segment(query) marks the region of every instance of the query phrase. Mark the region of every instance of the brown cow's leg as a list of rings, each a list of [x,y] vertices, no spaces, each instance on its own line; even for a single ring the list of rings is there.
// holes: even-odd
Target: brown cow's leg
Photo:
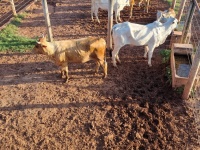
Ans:
[[[132,17],[133,5],[131,5],[130,8],[130,14],[129,18],[133,18]]]
[[[98,61],[96,61],[96,62],[95,75],[97,74],[100,66],[100,62]]]
[[[61,69],[61,78],[64,78],[62,79],[66,78],[66,71]]]
[[[100,63],[103,69],[104,73],[103,78],[106,78],[107,76],[107,64],[106,60],[102,60],[101,62],[100,60]]]
[[[67,83],[69,79],[68,70],[68,66],[66,66],[65,69],[66,75],[66,79],[65,83]]]
[[[67,83],[69,79],[68,72],[68,64],[67,63],[63,63],[62,67],[61,71],[62,69],[61,74],[63,79],[64,77],[66,79],[65,82],[66,83]]]

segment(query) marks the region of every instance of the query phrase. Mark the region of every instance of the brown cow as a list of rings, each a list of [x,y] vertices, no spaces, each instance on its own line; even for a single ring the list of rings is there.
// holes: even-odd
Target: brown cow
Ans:
[[[145,6],[144,11],[146,11],[148,14],[148,9],[150,1],[151,0],[129,0],[130,6],[130,13],[129,17],[132,18],[132,13],[134,4],[135,5],[139,5],[139,8],[141,4],[144,3],[144,8]]]
[[[106,42],[103,38],[93,37],[89,37],[78,39],[66,40],[60,41],[48,42],[46,41],[46,37],[41,37],[33,49],[33,52],[41,54],[44,54],[50,57],[57,65],[61,67],[61,75],[66,78],[67,83],[69,78],[68,73],[68,64],[69,62],[80,63],[84,63],[90,61],[88,60],[92,60],[96,61],[97,66],[96,64],[95,75],[98,71],[100,66],[102,66],[104,73],[103,77],[104,79],[107,75],[107,64],[105,56],[106,54]]]

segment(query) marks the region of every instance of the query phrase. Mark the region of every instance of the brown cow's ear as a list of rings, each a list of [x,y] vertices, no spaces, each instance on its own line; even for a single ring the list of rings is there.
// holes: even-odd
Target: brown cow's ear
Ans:
[[[46,35],[43,36],[45,37],[43,37],[46,42],[47,40],[46,39]]]
[[[41,37],[42,38],[46,37],[45,36],[42,32]]]
[[[46,45],[42,45],[43,49],[44,48],[48,47]]]

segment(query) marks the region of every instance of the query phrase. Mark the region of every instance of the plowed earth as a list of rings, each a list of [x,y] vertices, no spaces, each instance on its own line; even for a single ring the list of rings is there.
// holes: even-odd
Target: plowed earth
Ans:
[[[121,58],[122,64],[116,69],[112,67],[111,60],[107,51],[108,73],[108,78],[101,79],[103,73],[101,69],[97,76],[92,75],[95,67],[94,61],[83,64],[69,64],[69,71],[70,79],[68,84],[63,83],[63,79],[60,78],[59,68],[45,56],[41,55],[33,54],[28,51],[24,53],[0,53],[0,149],[4,150],[7,149],[64,149],[75,150],[102,149],[125,150],[131,149],[144,150],[179,150],[190,149],[194,150],[198,149],[197,137],[193,115],[191,110],[187,108],[185,103],[181,100],[181,96],[172,88],[166,74],[166,68],[170,64],[163,64],[159,51],[166,48],[169,42],[167,40],[165,44],[155,49],[153,56],[151,69],[147,64],[147,60],[143,58],[144,47],[125,46],[121,50],[119,56]],[[49,6],[51,23],[54,36],[54,40],[69,39],[78,38],[88,36],[98,36],[106,38],[107,29],[107,12],[102,10],[99,11],[100,24],[91,21],[90,14],[90,0],[85,0],[81,2],[78,0],[67,0],[56,5],[54,13],[52,6]],[[19,34],[32,38],[46,32],[45,23],[41,5],[33,5],[27,12],[27,16],[23,21],[19,28]],[[168,8],[168,4],[163,1],[156,0],[152,0],[148,13],[143,12],[142,8],[134,6],[133,18],[128,21],[132,22],[146,24],[154,21],[156,17],[156,10],[164,10]],[[127,7],[120,13],[124,22],[128,20],[129,8]]]

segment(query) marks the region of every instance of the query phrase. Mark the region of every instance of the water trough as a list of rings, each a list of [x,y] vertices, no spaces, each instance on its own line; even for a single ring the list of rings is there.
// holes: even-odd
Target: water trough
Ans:
[[[192,63],[193,57],[193,48],[192,44],[184,44],[174,43],[172,44],[171,55],[171,59],[170,57],[171,64],[172,82],[172,87],[179,87],[185,85],[187,83],[190,70]]]

